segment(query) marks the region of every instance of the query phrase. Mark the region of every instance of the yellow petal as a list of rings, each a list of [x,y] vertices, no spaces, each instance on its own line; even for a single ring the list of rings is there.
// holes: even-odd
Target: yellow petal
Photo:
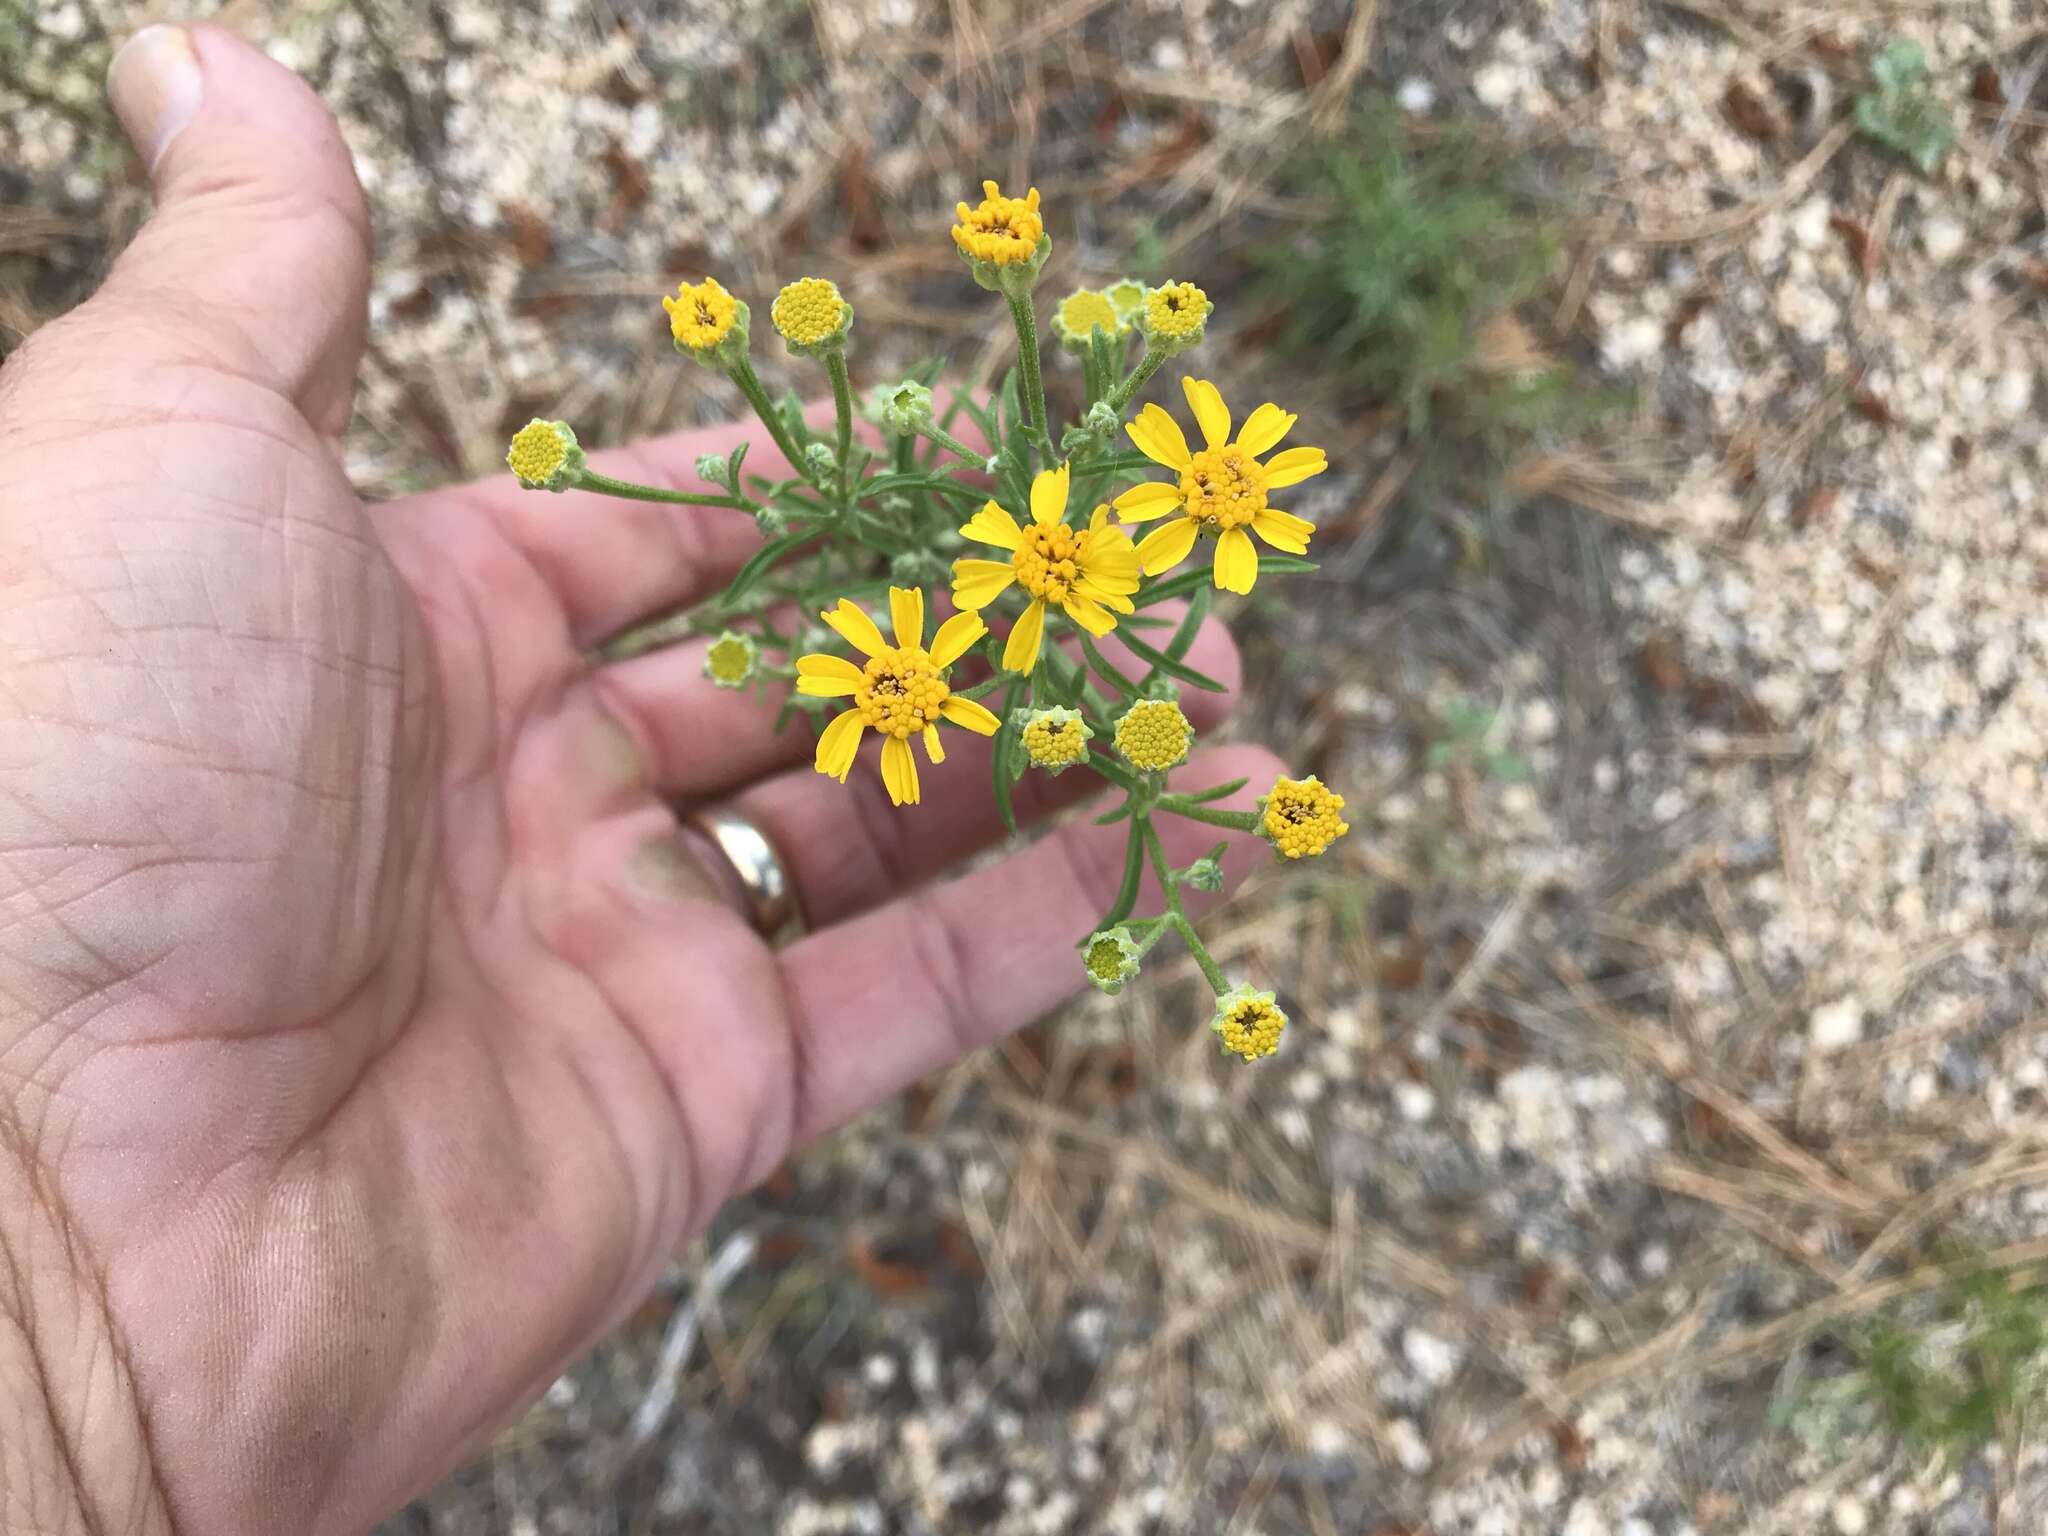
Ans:
[[[1136,581],[1127,589],[1119,591],[1103,586],[1088,578],[1084,578],[1074,583],[1073,591],[1114,611],[1127,614],[1136,610],[1129,598],[1128,593],[1136,590]]]
[[[796,668],[800,677],[810,676],[842,679],[857,684],[865,675],[859,666],[844,658],[826,653],[810,653],[798,658]]]
[[[795,690],[800,694],[812,697],[842,697],[854,694],[860,686],[859,679],[847,679],[835,675],[799,674]]]
[[[1138,544],[1136,552],[1145,575],[1156,576],[1170,569],[1187,557],[1197,538],[1198,526],[1192,518],[1181,518],[1154,531]]]
[[[956,614],[942,623],[935,636],[930,652],[935,666],[943,669],[950,666],[986,634],[986,627],[977,612],[964,612]]]
[[[888,647],[879,629],[867,613],[849,599],[842,598],[835,609],[822,611],[821,618],[860,652],[871,657],[881,655]]]
[[[941,715],[947,721],[984,736],[990,736],[1000,729],[1001,722],[998,716],[977,701],[955,695],[948,698],[941,706]]]
[[[1014,569],[1009,563],[970,558],[963,558],[955,561],[952,588],[953,601],[957,608],[970,611],[983,608],[1014,581]]]
[[[1263,466],[1268,490],[1285,488],[1322,472],[1328,467],[1324,449],[1309,447],[1294,447],[1281,452]]]
[[[1071,620],[1097,638],[1107,635],[1115,628],[1116,618],[1100,604],[1076,590],[1071,590],[1061,606]]]
[[[917,804],[920,797],[916,762],[906,739],[892,735],[885,738],[881,758],[881,775],[893,805]]]
[[[1260,404],[1239,429],[1237,447],[1256,458],[1275,446],[1284,439],[1297,420],[1296,415],[1283,410],[1271,402]]]
[[[1111,508],[1105,503],[1100,503],[1094,508],[1089,521],[1088,528],[1091,533],[1099,532],[1107,526]]]
[[[1213,567],[1214,585],[1223,590],[1244,594],[1252,590],[1258,571],[1258,560],[1256,548],[1242,527],[1226,530],[1219,539]]]
[[[1016,521],[1007,510],[992,500],[985,503],[972,519],[958,530],[964,538],[1014,552],[1022,543],[1022,532]]]
[[[1043,598],[1033,600],[1016,622],[1007,640],[1002,663],[1004,670],[1028,674],[1034,667],[1040,651],[1045,621],[1046,604]]]
[[[1213,450],[1225,446],[1229,441],[1231,417],[1220,393],[1212,382],[1188,377],[1182,379],[1184,393],[1194,413],[1206,447]]]
[[[1070,468],[1066,462],[1053,468],[1040,472],[1033,480],[1030,492],[1030,509],[1034,522],[1040,525],[1051,525],[1062,521],[1069,495]]]
[[[844,783],[856,758],[861,740],[867,727],[864,718],[857,709],[849,709],[837,716],[826,726],[819,739],[815,759],[816,770]]]
[[[939,732],[935,724],[927,724],[923,731],[923,739],[926,750],[931,762],[936,765],[944,763],[945,755]]]
[[[1137,418],[1126,425],[1126,432],[1138,450],[1154,461],[1177,471],[1184,471],[1191,466],[1191,456],[1182,431],[1165,410],[1155,403],[1147,405]]]
[[[1273,547],[1295,555],[1305,554],[1308,540],[1314,530],[1314,525],[1307,520],[1278,509],[1268,508],[1258,513],[1252,526],[1260,538]]]
[[[923,639],[924,595],[921,588],[904,589],[891,586],[890,591],[890,608],[897,647],[905,649],[921,648]]]
[[[1114,505],[1121,520],[1126,523],[1145,522],[1166,516],[1180,508],[1182,500],[1178,485],[1170,482],[1146,482],[1128,490],[1116,498]]]

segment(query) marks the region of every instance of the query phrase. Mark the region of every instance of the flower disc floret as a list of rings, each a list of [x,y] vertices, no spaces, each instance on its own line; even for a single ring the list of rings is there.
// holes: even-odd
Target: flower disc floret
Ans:
[[[1091,935],[1082,946],[1083,963],[1091,983],[1106,994],[1113,995],[1120,991],[1126,982],[1140,973],[1141,951],[1126,928],[1120,925]]]
[[[1076,710],[1059,706],[1030,711],[1024,715],[1020,736],[1028,761],[1054,775],[1085,760],[1093,734],[1084,717]]]
[[[957,221],[950,231],[957,248],[964,256],[999,267],[1022,264],[1032,260],[1045,233],[1038,189],[1032,187],[1024,198],[1002,196],[997,181],[984,179],[982,203],[971,208],[964,200],[957,204]]]
[[[833,282],[824,278],[806,277],[782,287],[770,310],[772,325],[792,349],[804,353],[843,342],[852,319],[852,309]]]
[[[720,688],[738,689],[744,687],[753,677],[758,656],[757,646],[750,637],[731,630],[725,630],[715,639],[706,651],[704,675]]]
[[[1104,292],[1120,319],[1127,327],[1136,323],[1145,306],[1148,290],[1144,284],[1135,279],[1126,277],[1110,285]]]
[[[1240,986],[1219,997],[1211,1026],[1224,1053],[1237,1055],[1248,1063],[1277,1053],[1280,1037],[1288,1021],[1284,1012],[1277,1007],[1273,992],[1256,992],[1245,986]]]
[[[701,354],[713,350],[726,340],[738,323],[740,304],[716,279],[707,276],[701,283],[680,283],[676,297],[664,297],[662,303],[670,318],[672,337],[679,347]]]
[[[1277,778],[1270,794],[1264,798],[1260,830],[1280,854],[1290,859],[1318,856],[1350,829],[1341,816],[1345,799],[1323,785],[1317,777],[1296,780],[1284,776]]]
[[[565,421],[534,419],[513,436],[508,449],[507,463],[522,487],[560,492],[574,484],[586,460],[573,432]]]
[[[1170,353],[1186,350],[1202,340],[1213,305],[1202,289],[1189,282],[1177,282],[1147,290],[1139,324],[1149,344]]]
[[[1077,351],[1084,351],[1090,348],[1092,333],[1100,329],[1111,341],[1124,336],[1129,328],[1108,297],[1100,291],[1084,289],[1068,294],[1054,309],[1052,327],[1064,346]]]
[[[1193,738],[1191,725],[1177,703],[1171,700],[1140,700],[1117,721],[1114,740],[1118,751],[1135,766],[1147,772],[1162,772],[1177,766],[1187,757]]]

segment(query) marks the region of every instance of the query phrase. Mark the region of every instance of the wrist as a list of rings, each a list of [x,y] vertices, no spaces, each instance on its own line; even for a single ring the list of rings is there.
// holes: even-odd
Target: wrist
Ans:
[[[92,1264],[68,1225],[48,1175],[30,1156],[6,1098],[0,1098],[0,1536],[44,1536],[81,1531],[116,1536],[169,1536],[174,1530],[150,1461],[144,1423],[120,1341],[105,1307]]]

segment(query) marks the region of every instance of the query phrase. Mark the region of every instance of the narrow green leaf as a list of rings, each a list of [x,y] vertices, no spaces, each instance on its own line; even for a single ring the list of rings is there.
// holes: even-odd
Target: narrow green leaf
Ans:
[[[1089,635],[1084,631],[1079,631],[1077,637],[1084,655],[1095,672],[1121,695],[1130,698],[1139,697],[1138,685],[1113,666],[1100,652]]]
[[[999,713],[1002,723],[995,737],[992,759],[992,774],[994,797],[1001,820],[1008,834],[1015,835],[1018,830],[1012,796],[1013,774],[1009,771],[1018,733],[1010,719],[1028,682],[1027,678],[1019,677],[1012,681],[1006,691]]]
[[[740,601],[783,556],[793,552],[800,546],[821,536],[819,531],[806,529],[790,533],[765,545],[745,562],[718,600],[722,606],[730,606]]]
[[[1134,909],[1139,894],[1144,864],[1144,846],[1139,825],[1134,823],[1128,838],[1125,865],[1121,882],[1115,901],[1097,926],[1101,929],[1107,929],[1124,921]]]
[[[1175,799],[1190,805],[1198,805],[1212,802],[1226,798],[1240,791],[1250,783],[1249,778],[1241,778],[1231,782],[1198,792],[1175,795]]]
[[[1122,642],[1136,655],[1155,669],[1201,690],[1219,694],[1228,692],[1226,685],[1160,651],[1133,635],[1125,634]]]
[[[1212,573],[1205,563],[1201,568],[1185,571],[1162,582],[1149,585],[1133,598],[1134,605],[1140,609],[1190,594],[1204,585],[1214,586]],[[1295,556],[1280,554],[1262,554],[1259,558],[1259,572],[1260,576],[1314,572],[1319,568],[1316,563]]]
[[[1175,661],[1183,660],[1195,640],[1208,613],[1212,600],[1213,586],[1201,585],[1191,594],[1188,607],[1178,630],[1165,649],[1165,653]]]

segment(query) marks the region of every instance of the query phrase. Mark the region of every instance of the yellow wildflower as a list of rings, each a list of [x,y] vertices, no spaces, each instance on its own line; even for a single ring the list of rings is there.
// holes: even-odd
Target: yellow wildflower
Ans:
[[[843,341],[852,317],[852,310],[833,281],[808,276],[791,283],[781,289],[771,308],[771,320],[776,330],[794,350],[809,350]]]
[[[565,490],[575,483],[585,460],[574,433],[565,421],[535,419],[513,436],[508,449],[507,462],[521,486],[528,489]]]
[[[1112,341],[1126,335],[1128,328],[1109,298],[1104,293],[1094,290],[1082,289],[1068,295],[1054,308],[1052,327],[1062,344],[1072,350],[1085,351],[1090,347],[1092,333],[1100,329]]]
[[[1056,775],[1086,759],[1092,732],[1081,714],[1070,708],[1051,707],[1031,711],[1024,717],[1021,738],[1027,758],[1034,765]]]
[[[1138,557],[1127,534],[1108,522],[1109,507],[1098,505],[1087,529],[1075,529],[1064,522],[1069,492],[1069,465],[1063,464],[1035,476],[1030,492],[1031,525],[1021,527],[1011,514],[991,499],[959,532],[965,537],[1012,553],[1008,561],[966,558],[955,561],[952,594],[957,608],[978,612],[1013,583],[1022,587],[1031,601],[1009,635],[1002,663],[1006,671],[1029,672],[1040,654],[1047,603],[1057,603],[1074,623],[1099,638],[1115,628],[1117,614],[1135,611],[1129,597],[1139,586]]]
[[[1271,992],[1256,992],[1246,986],[1239,986],[1218,998],[1216,1012],[1210,1028],[1219,1036],[1219,1047],[1227,1054],[1236,1054],[1248,1063],[1259,1058],[1276,1054],[1281,1034],[1288,1021],[1285,1013],[1275,1005],[1275,995]]]
[[[983,180],[984,200],[973,209],[964,201],[957,203],[957,222],[951,230],[953,240],[963,255],[998,267],[1026,263],[1033,258],[1045,233],[1043,220],[1039,212],[1039,191],[1033,186],[1024,198],[1002,196],[997,181]]]
[[[724,342],[733,330],[740,314],[741,305],[716,279],[707,276],[700,284],[680,283],[676,298],[663,297],[662,304],[670,318],[672,336],[677,346],[696,354],[708,353]]]
[[[1328,466],[1323,449],[1291,447],[1263,463],[1258,458],[1281,443],[1298,418],[1269,402],[1258,406],[1231,440],[1232,417],[1213,382],[1184,378],[1183,389],[1204,438],[1204,450],[1191,453],[1181,429],[1161,406],[1150,404],[1125,428],[1133,443],[1149,458],[1178,474],[1178,483],[1152,481],[1132,487],[1114,503],[1124,523],[1138,523],[1180,515],[1144,538],[1137,551],[1145,575],[1157,575],[1180,563],[1190,553],[1198,535],[1216,535],[1213,577],[1219,590],[1250,593],[1258,574],[1258,557],[1251,532],[1272,547],[1297,555],[1304,553],[1314,524],[1268,505],[1268,494],[1320,473]]]
[[[1213,305],[1202,289],[1190,282],[1178,282],[1148,290],[1138,322],[1148,342],[1171,352],[1185,350],[1201,340]]]
[[[920,735],[934,765],[945,760],[937,726],[941,719],[983,735],[993,735],[1001,726],[998,717],[979,703],[953,694],[945,678],[949,670],[987,631],[977,614],[960,613],[940,624],[929,651],[923,647],[925,598],[920,589],[890,588],[890,607],[895,643],[891,645],[867,613],[847,598],[820,616],[867,660],[864,665],[827,653],[808,654],[797,659],[797,691],[812,697],[851,697],[854,705],[831,720],[818,740],[816,770],[845,783],[865,733],[871,726],[883,735],[881,777],[894,805],[919,803],[921,786],[909,738]]]
[[[1193,737],[1192,728],[1178,704],[1170,700],[1140,700],[1117,721],[1114,739],[1118,751],[1136,767],[1149,772],[1162,772],[1176,766],[1186,759]]]
[[[1345,799],[1324,786],[1317,777],[1296,780],[1281,775],[1264,801],[1261,831],[1279,853],[1290,859],[1318,856],[1350,829],[1340,816]]]

